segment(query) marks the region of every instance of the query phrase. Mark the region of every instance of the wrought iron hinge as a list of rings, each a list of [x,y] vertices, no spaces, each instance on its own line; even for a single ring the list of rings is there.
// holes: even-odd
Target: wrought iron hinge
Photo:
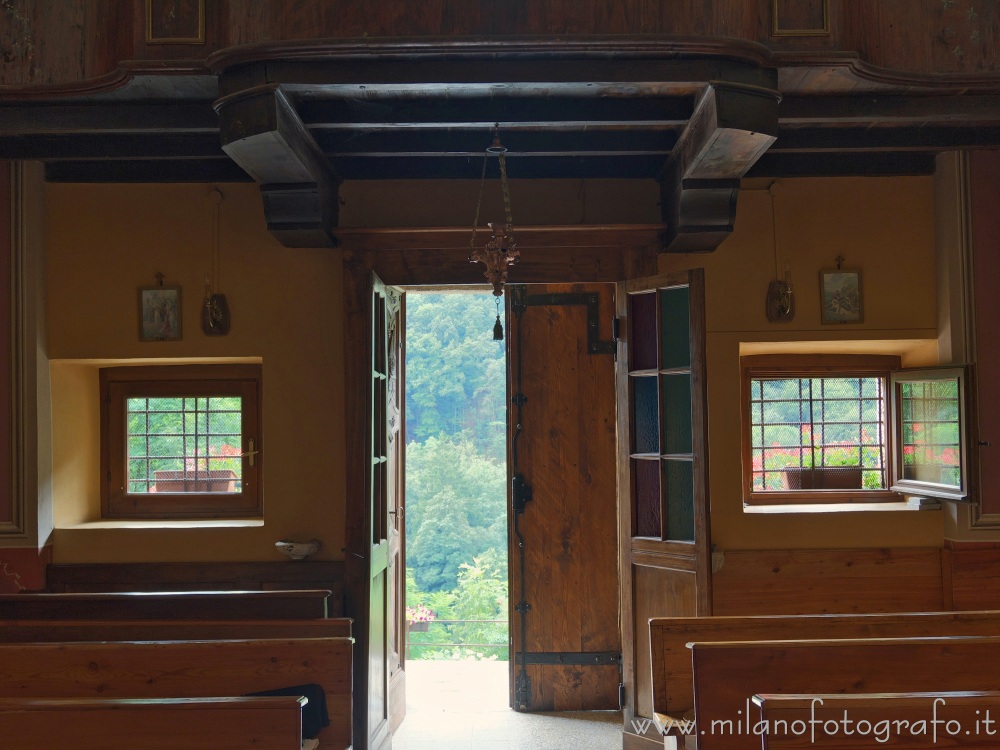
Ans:
[[[526,503],[532,499],[532,489],[525,481],[523,474],[517,472],[512,478],[512,502],[515,513],[520,514],[524,514],[526,507]]]
[[[615,345],[614,350],[614,359],[617,363],[618,355],[618,345],[620,342],[621,318],[615,315],[612,319],[612,337]]]
[[[519,710],[526,710],[530,707],[531,685],[531,679],[523,670],[518,674],[516,682],[516,703]]]
[[[524,600],[520,600],[515,607],[515,611],[519,613],[524,613],[528,612],[531,608],[530,604]]]
[[[619,708],[620,710],[624,708],[626,704],[626,688],[624,683],[620,683],[618,692]]]

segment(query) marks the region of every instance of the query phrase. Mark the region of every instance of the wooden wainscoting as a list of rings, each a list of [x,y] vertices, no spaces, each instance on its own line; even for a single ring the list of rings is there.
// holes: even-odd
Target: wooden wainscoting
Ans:
[[[932,547],[908,548],[777,550],[733,550],[716,555],[716,571],[713,575],[713,615],[864,613],[919,611],[938,611],[952,608],[946,600],[941,549]],[[1000,591],[1000,549],[992,551],[997,578],[994,582],[995,591]],[[956,600],[953,608],[967,609]]]
[[[977,542],[945,540],[945,546],[942,551],[945,576],[945,598],[949,601],[950,609],[961,610],[1000,609],[1000,542]]]

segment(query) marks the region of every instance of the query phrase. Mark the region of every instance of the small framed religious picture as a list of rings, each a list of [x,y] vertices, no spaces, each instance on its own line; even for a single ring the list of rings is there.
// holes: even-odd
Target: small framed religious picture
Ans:
[[[181,288],[173,286],[158,286],[139,289],[139,341],[168,341],[181,339]]]
[[[820,270],[821,299],[821,320],[823,324],[863,323],[861,276],[860,270],[850,270],[838,268],[833,270]]]
[[[145,0],[146,18],[146,44],[205,44],[205,0]]]

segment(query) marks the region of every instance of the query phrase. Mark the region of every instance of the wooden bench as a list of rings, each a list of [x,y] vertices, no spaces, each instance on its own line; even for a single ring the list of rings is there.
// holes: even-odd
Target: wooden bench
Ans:
[[[352,620],[348,618],[329,618],[325,619],[255,620],[231,620],[219,621],[197,620],[157,621],[141,620],[110,621],[74,620],[14,620],[0,621],[0,642],[17,643],[49,643],[53,642],[235,640],[248,639],[275,638],[285,639],[327,637],[352,637]]]
[[[859,750],[882,746],[903,750],[922,748],[993,748],[1000,742],[1000,692],[935,692],[931,693],[893,693],[842,695],[786,695],[768,694],[753,696],[760,728],[767,731],[761,737],[763,750],[805,750],[813,748],[833,750]]]
[[[298,697],[226,697],[222,698],[164,699],[44,699],[0,700],[0,743],[4,750],[36,750],[47,747],[80,750],[103,750],[134,747],[146,750],[244,750],[250,747],[260,750],[299,750],[301,741],[302,707],[307,699]]]
[[[321,638],[142,642],[58,643],[0,643],[0,699],[77,699],[81,698],[122,699],[218,697],[238,696],[310,683],[319,684],[325,692],[330,725],[318,736],[323,749],[350,747],[352,734],[352,638]]]
[[[326,618],[328,613],[329,590],[297,590],[293,591],[217,591],[138,593],[34,593],[0,595],[0,620],[28,619],[33,620],[58,619],[85,620],[252,620]]]
[[[762,739],[752,732],[754,694],[814,694],[961,691],[989,691],[997,687],[996,665],[1000,659],[1000,637],[946,637],[698,643],[691,644],[697,726],[697,747],[702,750],[760,749]]]
[[[741,641],[885,637],[907,637],[1000,634],[1000,611],[976,611],[972,612],[915,612],[883,614],[746,616],[654,618],[650,620],[652,708],[664,717],[661,721],[692,719],[694,703],[691,654],[686,644],[693,642]]]

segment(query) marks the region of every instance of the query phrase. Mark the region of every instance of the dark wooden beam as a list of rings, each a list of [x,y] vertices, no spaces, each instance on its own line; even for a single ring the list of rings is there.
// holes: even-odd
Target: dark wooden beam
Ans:
[[[688,125],[667,162],[661,180],[661,212],[669,227],[665,249],[669,252],[710,252],[733,230],[739,181],[775,140],[778,130],[777,117],[780,94],[774,90],[715,82],[706,88]]]
[[[56,161],[45,164],[45,178],[47,182],[63,183],[203,183],[251,182],[250,177],[233,161],[227,158],[207,160],[194,159],[161,161],[135,160],[109,160]]]
[[[86,104],[48,104],[10,105],[0,107],[0,137],[30,134],[72,134],[113,132],[118,133],[140,132],[165,133],[174,131],[216,133],[219,127],[217,117],[210,102],[150,103],[100,101]]]
[[[899,176],[920,176],[933,175],[935,171],[935,154],[927,152],[900,152],[856,153],[811,153],[807,154],[785,153],[767,153],[747,172],[746,177],[782,177],[849,176],[872,177]]]
[[[333,233],[338,222],[340,177],[336,174],[282,91],[277,86],[268,85],[253,88],[221,99],[215,105],[220,118],[222,149],[260,185],[268,229],[285,245],[291,247],[331,247],[337,245]]]
[[[932,96],[887,94],[883,95],[868,94],[861,96],[814,96],[794,95],[783,98],[779,108],[779,118],[781,125],[799,124],[820,125],[827,123],[880,123],[888,125],[921,124],[929,123],[959,125],[965,124],[996,125],[1000,122],[1000,96],[994,94],[936,95]]]
[[[568,155],[526,158],[508,157],[507,170],[510,179],[572,179],[595,178],[656,179],[661,170],[663,156],[592,156],[566,154]],[[482,155],[471,156],[412,158],[365,158],[343,157],[334,160],[334,165],[343,179],[373,180],[380,179],[460,179],[479,180],[482,168]]]
[[[776,141],[767,153],[881,152],[928,151],[934,152],[963,149],[992,148],[1000,146],[1000,127],[947,127],[942,125],[891,127],[866,126],[862,127],[830,127],[826,128],[810,127],[781,127]]]
[[[488,137],[494,122],[500,122],[505,130],[516,125],[550,126],[562,122],[577,122],[580,128],[608,124],[647,123],[661,127],[680,127],[690,118],[694,105],[694,96],[637,95],[628,91],[600,97],[561,96],[552,94],[477,96],[463,97],[457,94],[446,97],[432,94],[427,97],[376,95],[360,98],[353,96],[312,98],[304,96],[295,101],[300,117],[311,130],[330,128],[355,130],[359,128],[428,125],[440,127],[480,127]]]

